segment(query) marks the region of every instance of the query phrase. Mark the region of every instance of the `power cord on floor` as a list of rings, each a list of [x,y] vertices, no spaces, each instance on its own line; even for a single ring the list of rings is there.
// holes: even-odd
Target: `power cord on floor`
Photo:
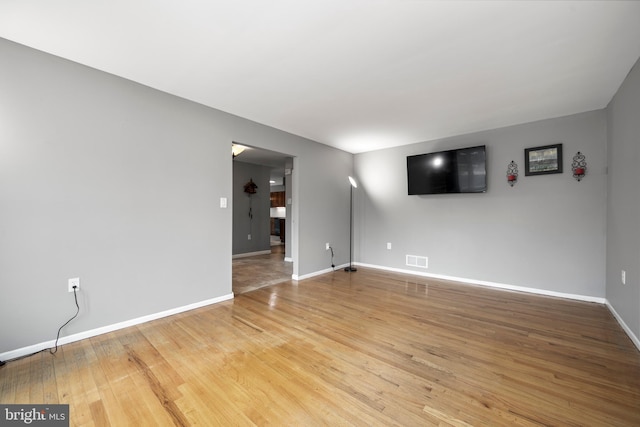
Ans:
[[[80,309],[78,302],[77,295],[77,286],[73,286],[74,298],[75,304],[77,308],[76,312],[73,317],[72,317],[61,326],[58,330],[55,342],[54,347],[46,348],[30,354],[25,355],[12,359],[4,361],[0,361],[0,367],[5,365],[6,363],[23,359],[40,353],[48,350],[50,354],[54,355],[58,349],[58,343],[60,335],[62,329],[78,316]]]

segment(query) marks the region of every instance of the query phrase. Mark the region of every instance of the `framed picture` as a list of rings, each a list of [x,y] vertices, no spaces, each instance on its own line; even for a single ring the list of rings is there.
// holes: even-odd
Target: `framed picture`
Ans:
[[[562,144],[554,144],[550,145],[530,148],[525,149],[525,176],[529,176],[560,173],[563,173],[562,148]]]

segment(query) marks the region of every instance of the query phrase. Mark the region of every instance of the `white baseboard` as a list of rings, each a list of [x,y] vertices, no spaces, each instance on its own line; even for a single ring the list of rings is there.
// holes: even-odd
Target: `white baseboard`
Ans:
[[[268,250],[258,251],[254,252],[244,253],[232,255],[232,259],[248,257],[259,255],[262,255],[271,254],[271,250],[270,249]]]
[[[524,287],[479,280],[436,274],[428,273],[369,264],[359,263],[353,263],[360,266],[389,271],[432,278],[488,287],[506,290],[523,292],[556,297],[605,304],[606,300],[605,298],[590,296],[564,293],[534,288]]]
[[[349,263],[338,266],[334,268],[329,268],[314,272],[303,275],[302,276],[292,275],[292,279],[295,280],[302,280],[317,276],[331,272],[336,271],[342,270],[343,268],[348,266],[350,264],[347,264]]]
[[[606,299],[602,297],[597,297],[585,295],[565,293],[535,288],[525,287],[499,283],[444,275],[421,272],[358,262],[354,262],[353,265],[405,274],[432,278],[488,287],[505,290],[523,292],[535,294],[562,298],[602,304],[606,304]],[[324,274],[329,272],[341,270],[350,265],[346,263],[334,269],[330,268],[299,276],[292,274],[292,280],[301,280]]]
[[[622,318],[616,311],[607,299],[606,301],[606,305],[623,329],[629,337],[639,351],[640,351],[640,340],[627,325]]]
[[[293,262],[293,259],[290,257],[285,257],[284,260],[286,262]]]
[[[234,298],[234,294],[230,293],[222,296],[171,309],[129,320],[67,336],[61,337],[58,341],[58,346],[78,341],[95,336],[114,331],[180,313],[229,300]],[[48,341],[13,350],[0,354],[0,360],[6,361],[37,352],[45,349],[52,348],[55,344],[55,340]]]

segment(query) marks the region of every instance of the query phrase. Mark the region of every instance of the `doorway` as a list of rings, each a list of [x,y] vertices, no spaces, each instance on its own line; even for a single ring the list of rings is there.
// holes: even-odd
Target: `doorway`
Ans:
[[[293,210],[293,156],[243,144],[247,148],[233,158],[233,237],[232,260],[232,290],[234,294],[244,293],[266,286],[291,280],[295,270],[294,247],[297,247],[297,232],[292,226]],[[247,186],[255,187],[254,192],[247,192]]]

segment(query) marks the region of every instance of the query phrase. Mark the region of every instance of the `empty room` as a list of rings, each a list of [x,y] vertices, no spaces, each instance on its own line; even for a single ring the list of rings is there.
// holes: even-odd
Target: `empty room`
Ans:
[[[223,425],[640,426],[640,179],[640,1],[256,1],[164,2],[0,0],[0,425],[119,426]]]

